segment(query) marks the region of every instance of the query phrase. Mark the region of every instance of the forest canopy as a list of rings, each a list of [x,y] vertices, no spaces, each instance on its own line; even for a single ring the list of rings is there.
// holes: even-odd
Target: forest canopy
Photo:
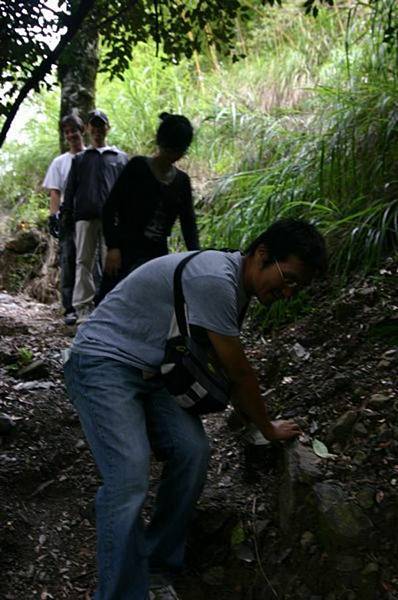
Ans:
[[[112,76],[122,76],[133,55],[133,51],[138,42],[154,40],[158,51],[160,47],[164,57],[174,62],[180,61],[183,56],[189,58],[196,52],[200,52],[204,43],[213,44],[218,51],[231,53],[233,61],[240,57],[235,51],[236,19],[247,20],[255,17],[256,6],[263,4],[282,4],[282,0],[228,0],[221,3],[217,0],[193,0],[189,2],[162,0],[116,0],[110,3],[104,0],[61,0],[51,3],[45,0],[9,0],[0,4],[0,14],[2,22],[2,33],[0,67],[0,85],[3,91],[0,101],[0,115],[3,119],[3,126],[0,135],[0,147],[4,141],[10,126],[20,106],[31,90],[38,90],[46,81],[46,77],[57,60],[67,51],[68,45],[78,35],[85,21],[101,36],[103,43],[102,69]],[[319,4],[333,5],[333,0],[306,0],[303,10],[316,16]]]

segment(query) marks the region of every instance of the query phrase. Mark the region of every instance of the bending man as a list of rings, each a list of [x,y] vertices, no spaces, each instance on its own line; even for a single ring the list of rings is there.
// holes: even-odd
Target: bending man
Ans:
[[[177,598],[171,579],[182,567],[188,525],[196,502],[204,485],[209,457],[209,444],[200,419],[181,408],[165,388],[159,373],[174,311],[173,284],[174,270],[186,253],[168,255],[148,262],[132,272],[108,295],[78,332],[65,371],[68,392],[79,414],[84,431],[103,479],[96,500],[99,578],[96,600],[143,600],[152,599],[173,600]],[[189,324],[203,329],[230,379],[235,402],[268,440],[286,440],[297,435],[300,429],[293,421],[271,420],[261,395],[257,377],[246,356],[239,338],[239,315],[251,297],[255,297],[266,306],[278,299],[288,299],[326,269],[326,252],[323,238],[312,225],[302,221],[288,220],[275,223],[251,244],[246,254],[209,250],[196,255],[184,268],[182,279]],[[150,526],[144,531],[141,512],[148,490],[150,454],[151,448],[165,463]]]

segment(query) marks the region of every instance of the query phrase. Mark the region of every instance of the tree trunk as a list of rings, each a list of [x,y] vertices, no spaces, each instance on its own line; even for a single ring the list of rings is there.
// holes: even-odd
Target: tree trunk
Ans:
[[[61,88],[60,119],[67,114],[75,113],[85,120],[89,111],[95,107],[95,92],[96,78],[99,62],[98,41],[99,37],[94,18],[90,15],[84,22],[82,27],[74,40],[61,56],[58,65],[58,77]],[[61,129],[60,132],[60,142],[61,152],[66,150]]]
[[[79,5],[76,0],[76,9],[70,20],[67,32],[61,38],[58,44],[40,64],[35,68],[22,87],[17,96],[10,109],[6,114],[0,132],[0,149],[5,140],[10,127],[21,105],[31,91],[37,88],[46,75],[50,72],[52,66],[67,46],[79,31],[82,24],[92,10],[96,0],[82,0]]]

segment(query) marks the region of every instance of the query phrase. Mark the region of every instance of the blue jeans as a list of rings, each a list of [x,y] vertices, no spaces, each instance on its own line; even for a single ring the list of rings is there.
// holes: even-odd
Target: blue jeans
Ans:
[[[158,379],[144,380],[140,370],[109,358],[73,353],[65,366],[65,376],[68,392],[80,416],[81,423],[103,480],[96,497],[97,549],[99,580],[95,600],[146,600],[149,586],[149,570],[167,576],[177,572],[182,566],[188,525],[196,502],[205,482],[209,456],[209,444],[200,419],[180,408]],[[151,522],[145,530],[141,518],[141,511],[148,491],[150,455],[151,449],[165,461]]]

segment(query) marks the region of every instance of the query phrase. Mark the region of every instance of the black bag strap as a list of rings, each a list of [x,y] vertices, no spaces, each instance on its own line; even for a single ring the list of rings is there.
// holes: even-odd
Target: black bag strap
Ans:
[[[173,282],[174,292],[174,305],[176,318],[179,330],[183,336],[188,337],[189,335],[189,330],[186,318],[185,305],[186,304],[182,286],[182,272],[187,263],[197,255],[207,250],[199,250],[190,254],[180,261],[175,270]],[[248,302],[243,308],[239,316],[238,324],[240,328],[243,321],[248,306]],[[231,250],[223,249],[222,252],[236,252],[236,250]]]
[[[173,282],[174,290],[174,305],[176,318],[180,333],[184,336],[188,336],[188,327],[185,312],[185,299],[182,287],[182,272],[187,263],[196,256],[205,250],[200,250],[190,254],[180,261],[175,270]]]

